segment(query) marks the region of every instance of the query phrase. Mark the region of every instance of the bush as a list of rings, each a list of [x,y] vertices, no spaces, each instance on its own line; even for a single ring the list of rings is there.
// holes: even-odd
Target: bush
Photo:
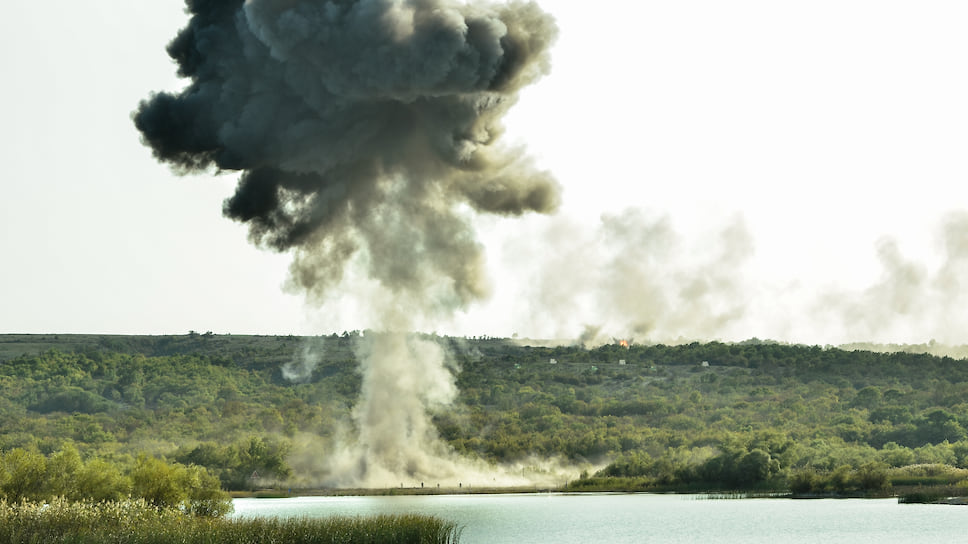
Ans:
[[[133,496],[143,499],[153,506],[160,508],[179,508],[189,513],[202,516],[218,517],[231,511],[231,500],[227,493],[221,490],[218,479],[211,475],[204,467],[169,464],[161,460],[142,455],[130,475]]]
[[[175,508],[195,516],[218,517],[231,511],[231,498],[221,489],[219,480],[203,467],[171,463],[142,455],[128,475],[123,475],[119,467],[99,459],[83,462],[74,446],[67,446],[47,457],[37,452],[17,448],[0,455],[0,497],[11,503],[26,501],[47,501],[59,498],[76,501],[116,501],[131,495],[157,508]]]
[[[813,493],[822,487],[820,484],[820,479],[816,472],[811,469],[805,468],[793,472],[788,478],[788,486],[792,493],[799,495]]]

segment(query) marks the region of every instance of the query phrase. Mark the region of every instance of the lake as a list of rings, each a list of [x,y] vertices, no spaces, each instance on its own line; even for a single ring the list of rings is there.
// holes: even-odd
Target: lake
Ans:
[[[538,494],[329,497],[300,497],[277,499],[236,499],[234,517],[270,517],[397,514],[414,513],[436,516],[459,523],[464,527],[461,540],[463,544],[585,543],[594,542],[621,543],[796,543],[876,543],[901,542],[962,543],[968,541],[968,506],[900,504],[894,499],[825,499],[803,500],[779,499],[707,499],[700,495],[642,494],[590,494],[542,493]]]

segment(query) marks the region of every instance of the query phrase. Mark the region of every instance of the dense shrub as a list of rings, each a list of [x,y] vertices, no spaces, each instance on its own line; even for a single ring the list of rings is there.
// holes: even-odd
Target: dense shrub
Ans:
[[[19,448],[0,455],[0,497],[10,503],[25,501],[50,501],[58,498],[77,501],[115,501],[128,496],[143,500],[157,508],[174,508],[196,516],[219,517],[231,511],[231,499],[221,488],[218,480],[203,467],[194,465],[188,466],[142,455],[126,474],[123,467],[96,458],[83,463],[76,448],[69,446],[48,456]]]

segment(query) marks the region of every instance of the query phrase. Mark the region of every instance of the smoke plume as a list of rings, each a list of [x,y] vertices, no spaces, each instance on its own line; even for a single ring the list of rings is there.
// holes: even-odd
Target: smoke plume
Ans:
[[[248,225],[250,238],[258,246],[292,253],[291,282],[315,301],[324,301],[352,270],[361,267],[379,295],[370,309],[374,327],[387,332],[369,335],[360,350],[364,392],[355,412],[363,461],[358,480],[373,483],[374,464],[390,472],[418,475],[432,468],[402,442],[426,443],[432,436],[426,410],[431,404],[448,400],[451,378],[442,354],[404,334],[421,319],[432,321],[488,296],[482,249],[470,225],[470,212],[515,216],[530,212],[551,213],[559,203],[559,187],[549,173],[536,168],[523,149],[500,144],[502,117],[517,100],[517,92],[550,70],[549,48],[558,33],[552,19],[532,2],[472,3],[444,0],[187,0],[190,22],[167,47],[188,85],[178,93],[158,92],[141,103],[132,118],[156,158],[171,165],[176,172],[242,171],[235,194],[224,202],[223,215]],[[299,378],[307,376],[306,368],[291,368]]]
[[[654,217],[640,210],[630,209],[619,213],[602,215],[597,228],[588,229],[563,217],[553,218],[543,237],[515,241],[511,255],[539,254],[551,260],[537,262],[528,283],[533,289],[520,298],[528,300],[526,321],[533,323],[545,323],[557,328],[541,330],[543,334],[562,339],[575,338],[575,318],[584,319],[584,328],[576,340],[589,347],[619,340],[671,343],[718,337],[742,317],[748,302],[750,286],[745,284],[742,269],[754,254],[753,241],[742,217],[737,215],[726,225],[718,227],[697,241],[691,241],[676,231],[668,215]],[[554,250],[539,250],[534,243]]]
[[[552,211],[558,203],[558,188],[549,173],[537,170],[522,150],[498,146],[502,116],[516,100],[516,92],[549,70],[548,48],[557,33],[552,21],[532,3],[465,5],[454,1],[189,0],[190,22],[167,47],[189,85],[178,94],[158,93],[140,104],[133,122],[158,159],[185,173],[211,168],[243,171],[235,194],[224,203],[224,215],[248,224],[252,241],[267,248],[294,251],[293,280],[311,293],[321,294],[341,279],[349,258],[364,251],[370,276],[394,291],[426,292],[442,281],[449,285],[441,296],[450,304],[465,305],[487,294],[480,272],[481,249],[457,207],[464,203],[478,211],[508,215]]]
[[[861,292],[834,291],[825,294],[813,309],[815,314],[831,319],[855,338],[873,338],[881,340],[906,337],[911,328],[931,331],[937,341],[948,343],[959,342],[963,337],[963,332],[968,323],[968,315],[964,310],[967,301],[964,282],[968,274],[968,212],[952,212],[943,217],[937,232],[937,244],[940,261],[935,267],[906,257],[895,238],[883,237],[875,247],[881,270],[880,278]]]
[[[964,357],[963,339],[968,320],[968,211],[951,212],[941,217],[932,244],[920,241],[922,255],[913,255],[902,239],[884,235],[874,245],[875,275],[848,287],[831,287],[798,277],[766,276],[756,267],[771,256],[756,253],[755,241],[741,214],[700,231],[689,231],[674,223],[669,215],[633,209],[601,216],[596,226],[580,223],[565,215],[542,219],[536,236],[518,237],[505,244],[505,262],[521,264],[518,300],[527,301],[516,307],[516,322],[531,326],[521,343],[598,345],[625,340],[641,343],[676,343],[713,340],[742,341],[755,337],[786,342],[807,342],[867,349],[920,350],[936,354]]]

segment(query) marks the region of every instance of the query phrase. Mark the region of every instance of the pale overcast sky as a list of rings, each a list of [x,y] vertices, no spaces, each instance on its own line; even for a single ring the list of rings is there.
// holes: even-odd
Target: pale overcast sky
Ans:
[[[968,32],[968,5],[961,1],[598,1],[541,0],[538,5],[556,17],[560,30],[551,74],[526,90],[507,120],[507,141],[524,142],[539,164],[555,173],[565,198],[557,216],[477,220],[494,284],[493,298],[438,326],[438,333],[566,338],[597,327],[601,335],[649,340],[765,338],[819,344],[855,341],[968,343]],[[289,258],[249,245],[246,228],[221,216],[222,201],[232,194],[237,174],[176,176],[142,145],[129,115],[153,91],[180,88],[165,47],[187,20],[182,2],[57,1],[11,3],[0,23],[3,196],[0,208],[0,332],[165,334],[212,330],[217,333],[320,334],[367,327],[351,298],[321,309],[305,306],[301,295],[283,291]]]

